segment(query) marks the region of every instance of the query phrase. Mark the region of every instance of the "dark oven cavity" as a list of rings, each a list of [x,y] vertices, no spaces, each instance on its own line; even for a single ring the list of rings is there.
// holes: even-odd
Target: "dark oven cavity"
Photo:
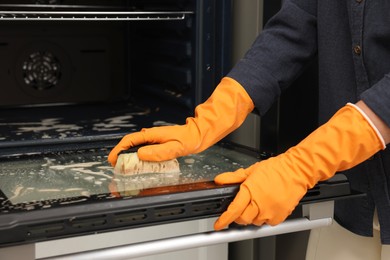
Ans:
[[[230,66],[229,61],[230,47],[229,42],[230,1],[216,0],[199,1],[191,0],[98,1],[36,0],[32,1],[3,1],[0,5],[0,83],[2,90],[0,97],[0,145],[5,155],[27,150],[57,149],[59,144],[84,143],[91,147],[91,141],[112,141],[110,145],[125,133],[156,125],[178,123],[184,123],[185,118],[192,113],[195,106],[206,98]]]

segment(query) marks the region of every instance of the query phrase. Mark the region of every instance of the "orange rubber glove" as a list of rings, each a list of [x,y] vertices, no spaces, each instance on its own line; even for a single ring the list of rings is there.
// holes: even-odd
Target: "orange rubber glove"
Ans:
[[[188,117],[185,125],[181,125],[157,127],[143,129],[139,132],[128,134],[113,148],[108,157],[108,161],[114,166],[116,163],[119,152],[143,144],[151,144],[138,149],[138,155],[141,160],[150,161],[163,161],[172,159],[194,153],[200,152],[219,141],[242,124],[248,114],[254,109],[254,105],[250,97],[241,85],[232,78],[224,77],[208,100],[196,107],[195,112],[195,117]]]
[[[385,143],[381,135],[365,114],[356,106],[351,103],[342,108],[326,123],[313,132],[300,143],[279,155],[257,163],[245,169],[240,169],[235,172],[224,173],[215,177],[216,184],[225,184],[242,183],[239,192],[228,208],[215,223],[214,228],[218,231],[233,222],[240,224],[252,224],[259,225],[266,224],[275,225],[280,223],[288,217],[308,190],[314,186],[318,181],[329,179],[338,171],[346,170],[366,160],[380,150],[385,148]]]

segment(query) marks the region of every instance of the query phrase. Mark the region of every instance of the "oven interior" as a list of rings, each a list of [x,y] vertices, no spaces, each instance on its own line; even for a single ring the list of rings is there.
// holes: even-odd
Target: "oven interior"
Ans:
[[[124,134],[146,127],[169,124],[184,123],[185,118],[193,113],[194,107],[206,98],[229,67],[228,21],[230,10],[229,1],[223,0],[204,1],[186,0],[152,0],[92,1],[43,0],[39,1],[3,1],[0,5],[0,80],[2,92],[0,96],[0,155],[5,156],[22,153],[70,149],[72,144],[80,148],[101,147],[105,144],[112,145]]]

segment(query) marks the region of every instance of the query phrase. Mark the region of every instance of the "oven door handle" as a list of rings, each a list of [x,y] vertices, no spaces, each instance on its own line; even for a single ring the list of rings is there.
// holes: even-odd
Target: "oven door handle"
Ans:
[[[199,247],[244,240],[249,239],[258,238],[282,234],[307,230],[331,225],[332,221],[331,217],[322,218],[313,220],[304,217],[302,218],[288,220],[278,225],[274,226],[264,225],[260,227],[254,226],[249,226],[202,233],[144,242],[122,246],[70,254],[47,258],[41,258],[41,260],[84,260],[95,259],[93,260],[108,259],[113,260],[126,259],[151,255]]]

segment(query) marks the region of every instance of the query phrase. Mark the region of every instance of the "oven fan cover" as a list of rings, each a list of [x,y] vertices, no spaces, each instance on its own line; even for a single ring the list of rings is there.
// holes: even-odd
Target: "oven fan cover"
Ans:
[[[44,91],[51,88],[55,87],[59,84],[61,77],[61,66],[60,62],[56,56],[52,53],[48,51],[37,51],[30,54],[26,61],[23,62],[22,69],[23,73],[23,77],[25,84],[39,91]]]
[[[70,75],[69,71],[70,65],[70,61],[64,49],[56,45],[49,42],[36,42],[24,47],[20,54],[16,64],[16,77],[19,85],[26,94],[37,97],[48,97],[59,94],[68,83]]]

